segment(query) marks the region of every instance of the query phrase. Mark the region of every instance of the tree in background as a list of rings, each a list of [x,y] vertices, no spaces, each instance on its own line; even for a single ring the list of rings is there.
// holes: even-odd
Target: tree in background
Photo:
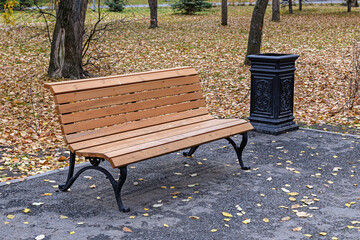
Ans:
[[[292,0],[288,0],[289,9],[289,13],[292,14],[293,14]]]
[[[255,4],[252,16],[249,35],[248,42],[247,53],[246,55],[257,54],[261,53],[260,52],[262,36],[264,20],[265,12],[266,12],[266,8],[268,4],[268,0],[257,0]],[[244,64],[249,65],[250,65],[250,61],[246,56]]]
[[[280,21],[280,1],[278,0],[272,0],[272,21]]]
[[[299,11],[302,11],[302,0],[299,0]]]
[[[224,25],[228,25],[228,5],[227,0],[222,0],[221,5],[221,17],[222,15],[221,21],[221,25],[226,26]]]
[[[149,5],[150,9],[150,27],[148,28],[154,28],[158,27],[157,11],[158,5],[157,0],[148,0]]]
[[[86,13],[88,2],[88,0],[60,0],[57,13],[56,14],[56,22],[51,44],[51,48],[50,61],[48,71],[48,76],[59,78],[69,78],[76,79],[83,78],[87,75],[83,69],[82,62],[83,37],[85,32],[84,27]]]

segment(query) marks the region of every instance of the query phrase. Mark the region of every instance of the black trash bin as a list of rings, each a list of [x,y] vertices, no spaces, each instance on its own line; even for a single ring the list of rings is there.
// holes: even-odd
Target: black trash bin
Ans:
[[[277,135],[286,132],[298,129],[298,127],[294,121],[293,110],[294,86],[294,82],[295,62],[299,55],[289,54],[278,54],[271,53],[267,54],[263,54],[249,55],[247,56],[251,62],[251,90],[250,115],[249,119],[254,128],[255,131]]]

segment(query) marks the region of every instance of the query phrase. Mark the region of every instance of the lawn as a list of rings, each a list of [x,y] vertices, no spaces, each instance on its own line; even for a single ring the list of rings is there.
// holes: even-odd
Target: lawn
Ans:
[[[210,112],[220,117],[235,117],[246,118],[249,114],[250,73],[248,66],[243,65],[247,44],[248,33],[252,10],[249,6],[229,7],[229,26],[220,26],[220,7],[199,14],[187,16],[172,13],[168,8],[159,8],[159,29],[148,29],[148,19],[149,13],[147,8],[136,8],[126,9],[124,13],[109,13],[105,21],[116,21],[110,30],[100,35],[98,41],[91,49],[96,60],[85,68],[94,75],[104,76],[183,66],[194,66],[200,74],[203,89]],[[346,6],[305,6],[302,12],[295,11],[293,15],[287,14],[286,9],[282,9],[281,22],[272,22],[270,6],[266,15],[262,48],[263,54],[272,52],[298,54],[296,77],[294,114],[297,122],[307,124],[327,124],[360,127],[360,104],[359,100],[352,110],[344,108],[348,94],[348,83],[353,75],[352,58],[356,43],[359,39],[360,9],[353,8],[353,13],[346,13]],[[31,175],[64,166],[68,163],[57,149],[65,147],[54,109],[54,103],[48,91],[43,88],[43,82],[55,81],[46,77],[50,48],[46,32],[41,31],[44,26],[42,18],[29,18],[29,13],[16,13],[17,21],[16,25],[10,27],[2,25],[0,52],[1,69],[0,74],[0,146],[11,147],[2,152],[0,163],[0,181],[11,179],[1,169],[17,171],[19,176]],[[89,10],[87,18],[89,27],[95,20],[96,15]]]

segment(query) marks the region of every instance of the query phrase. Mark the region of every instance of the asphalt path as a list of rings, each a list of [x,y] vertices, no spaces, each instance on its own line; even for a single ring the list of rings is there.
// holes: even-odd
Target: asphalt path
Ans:
[[[251,132],[248,144],[244,152],[244,163],[253,170],[244,171],[239,168],[233,148],[224,139],[201,146],[192,158],[183,157],[181,152],[177,152],[131,165],[128,169],[128,178],[122,193],[124,203],[132,209],[129,213],[118,212],[113,192],[108,181],[101,172],[93,171],[84,172],[71,188],[70,192],[58,192],[55,185],[64,183],[67,174],[66,169],[50,172],[30,178],[22,182],[16,181],[0,184],[0,213],[1,239],[85,239],[247,239],[330,239],[360,239],[360,136],[336,134],[313,130],[300,130],[275,136]],[[118,172],[105,163],[106,167],[116,176]],[[81,164],[77,169],[85,165]]]

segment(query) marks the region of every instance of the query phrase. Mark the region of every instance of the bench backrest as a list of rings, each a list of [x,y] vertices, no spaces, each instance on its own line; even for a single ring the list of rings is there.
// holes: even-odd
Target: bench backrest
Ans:
[[[168,121],[172,119],[185,118],[193,116],[208,114],[202,94],[198,76],[195,69],[188,67],[178,68],[140,73],[60,82],[50,83],[45,84],[53,93],[62,129],[66,142],[70,143],[110,133],[111,129],[106,131],[97,129],[127,123],[123,127],[124,131],[144,127],[149,125]],[[145,121],[138,121],[146,119]]]

